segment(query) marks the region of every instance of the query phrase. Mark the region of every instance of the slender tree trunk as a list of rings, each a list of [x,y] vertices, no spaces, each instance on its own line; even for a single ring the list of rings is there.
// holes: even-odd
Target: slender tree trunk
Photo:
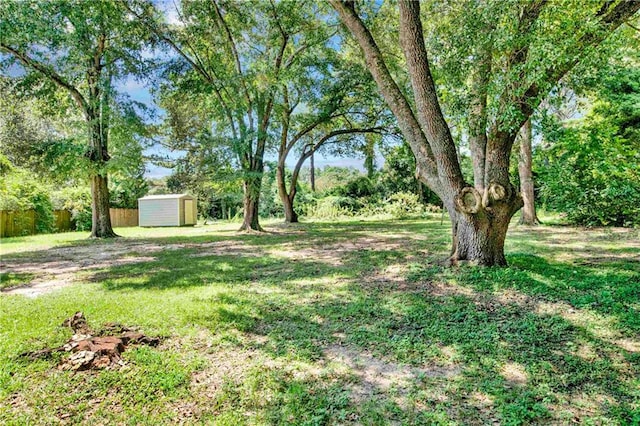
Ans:
[[[484,191],[486,170],[485,169],[487,140],[487,91],[491,70],[491,51],[488,46],[480,47],[480,61],[477,68],[472,74],[471,95],[472,93],[469,115],[469,142],[473,164],[474,178],[474,186],[480,192]]]
[[[316,192],[315,179],[315,172],[314,157],[314,153],[312,153],[310,159],[310,183],[312,192]]]
[[[243,184],[243,189],[244,193],[243,198],[243,222],[240,231],[263,231],[259,223],[259,202],[262,176],[262,172],[251,172],[249,176],[244,179]]]
[[[541,224],[537,217],[535,206],[534,186],[532,174],[532,128],[531,121],[529,118],[525,123],[520,132],[520,152],[518,166],[521,193],[524,205],[522,210],[522,214],[519,223],[525,225],[533,226]]]
[[[364,166],[367,172],[367,177],[371,179],[374,176],[376,167],[375,160],[375,136],[372,134],[365,134],[365,146],[364,150],[365,158]]]
[[[298,216],[294,209],[293,205],[295,197],[295,182],[292,183],[293,189],[290,194],[287,190],[285,179],[285,166],[284,162],[280,162],[277,167],[276,174],[276,178],[278,193],[283,204],[285,216],[285,223],[298,223]]]

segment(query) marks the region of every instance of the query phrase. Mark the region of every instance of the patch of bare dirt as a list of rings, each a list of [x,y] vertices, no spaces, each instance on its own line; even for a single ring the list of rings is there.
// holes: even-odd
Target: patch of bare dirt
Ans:
[[[107,268],[130,264],[149,262],[157,260],[153,254],[161,251],[197,248],[199,252],[193,256],[228,255],[259,255],[255,248],[239,242],[230,241],[214,242],[198,244],[192,243],[159,244],[155,243],[141,243],[137,241],[117,240],[103,245],[85,245],[70,247],[55,248],[37,253],[37,257],[23,257],[7,260],[0,263],[0,270],[4,273],[26,273],[33,274],[34,278],[29,282],[17,287],[0,290],[0,294],[16,294],[31,297],[35,297],[78,283],[78,272]]]
[[[616,402],[610,395],[597,394],[576,393],[567,395],[560,395],[560,400],[555,403],[549,403],[547,406],[554,417],[559,420],[564,419],[562,423],[558,422],[555,424],[584,424],[586,420],[592,419],[599,414],[607,411],[605,407],[617,406]],[[607,421],[599,420],[594,424],[607,424]]]
[[[193,245],[192,247],[198,248],[198,252],[191,255],[192,257],[225,256],[243,256],[258,257],[263,255],[262,251],[258,249],[254,246],[248,245],[240,241],[224,241],[220,242],[206,243]]]
[[[272,249],[266,252],[273,256],[289,259],[293,261],[313,259],[315,261],[324,263],[331,266],[339,266],[344,265],[344,260],[352,253],[362,250],[368,250],[372,252],[397,250],[407,248],[411,241],[407,239],[393,238],[357,237],[348,241],[330,242],[313,241],[313,242],[283,244],[276,249]]]
[[[380,359],[365,351],[360,351],[340,345],[331,345],[324,350],[324,357],[329,361],[344,367],[356,375],[359,381],[352,386],[352,399],[357,403],[373,398],[377,395],[384,394],[393,389],[402,396],[406,395],[419,378],[442,379],[449,379],[461,373],[461,368],[455,365],[449,366],[436,366],[412,367]]]
[[[240,241],[221,241],[202,243],[180,243],[164,244],[118,239],[107,244],[96,245],[92,244],[69,247],[59,247],[37,252],[34,257],[22,256],[14,259],[4,260],[0,263],[0,270],[7,273],[28,273],[34,275],[33,279],[23,285],[0,290],[0,294],[16,294],[31,297],[36,297],[78,283],[78,272],[107,268],[123,265],[156,261],[155,253],[168,250],[198,249],[191,257],[224,256],[261,256],[267,254],[290,259],[294,261],[311,259],[334,266],[342,265],[349,254],[359,250],[384,251],[406,248],[411,239],[397,238],[379,238],[368,236],[362,236],[346,241],[327,243],[308,241],[282,245],[277,249],[266,250]],[[384,271],[384,275],[389,277],[397,271]],[[398,284],[400,278],[396,276],[390,279]],[[287,229],[287,233],[296,231]]]
[[[521,386],[526,385],[528,379],[528,375],[524,367],[520,364],[513,362],[509,362],[504,364],[500,370],[500,374],[507,382],[509,384],[513,386]]]

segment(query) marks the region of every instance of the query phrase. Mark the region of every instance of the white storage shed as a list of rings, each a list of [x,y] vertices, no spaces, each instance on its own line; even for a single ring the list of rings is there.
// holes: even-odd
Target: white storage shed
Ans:
[[[197,216],[196,199],[190,195],[184,194],[167,194],[165,195],[154,195],[148,196],[138,199],[139,226],[144,227],[177,226],[194,226],[197,222]]]

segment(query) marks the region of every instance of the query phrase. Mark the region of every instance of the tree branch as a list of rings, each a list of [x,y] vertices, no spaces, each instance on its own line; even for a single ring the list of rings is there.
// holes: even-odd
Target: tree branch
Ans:
[[[400,0],[399,4],[400,20],[400,42],[406,61],[413,90],[419,122],[433,152],[437,166],[439,178],[457,193],[466,186],[458,160],[456,147],[445,119],[442,112],[428,62],[420,13],[420,2],[408,0]]]
[[[221,10],[216,0],[211,0],[217,17],[221,24],[228,42],[235,64],[237,73],[241,83],[247,103],[248,116],[249,120],[249,127],[253,129],[252,104],[252,100],[248,88],[246,84],[242,67],[236,44],[230,29],[225,20]]]
[[[384,129],[380,127],[373,127],[369,128],[358,128],[334,130],[323,136],[316,144],[310,143],[303,148],[303,152],[295,166],[292,175],[289,191],[291,194],[295,188],[301,168],[305,161],[313,155],[319,148],[328,143],[328,141],[338,136],[346,134],[365,133],[381,133]],[[310,148],[308,151],[305,149]]]
[[[233,117],[232,112],[216,84],[217,79],[215,75],[212,76],[207,70],[197,54],[187,41],[187,45],[192,51],[196,59],[192,59],[172,38],[167,35],[168,29],[161,29],[149,22],[148,18],[132,9],[128,2],[118,2],[117,4],[122,5],[153,33],[162,41],[168,45],[181,57],[186,61],[196,73],[200,74],[203,79],[210,84],[229,121],[234,137],[238,137],[235,121]]]
[[[68,91],[84,114],[86,119],[89,119],[88,114],[89,108],[88,104],[78,89],[68,82],[52,68],[35,60],[26,54],[4,43],[0,42],[0,50],[4,50],[13,56],[26,66],[39,72],[52,81],[60,87]]]
[[[539,82],[532,82],[517,102],[523,115],[515,131],[519,130],[541,101],[539,97],[542,93],[550,84],[555,84],[579,62],[586,50],[604,41],[611,33],[635,14],[640,8],[640,1],[621,1],[613,6],[614,2],[610,1],[605,3],[595,16],[600,18],[598,24],[588,32],[582,35],[575,46],[570,46],[572,54],[566,61],[548,66]]]
[[[360,46],[363,52],[367,66],[378,86],[384,98],[396,117],[401,130],[411,147],[417,161],[417,174],[426,181],[427,185],[442,198],[445,194],[442,185],[439,180],[437,168],[431,148],[407,100],[391,75],[387,67],[381,52],[375,40],[356,12],[353,2],[334,0],[328,1],[338,13],[342,22],[346,26]]]

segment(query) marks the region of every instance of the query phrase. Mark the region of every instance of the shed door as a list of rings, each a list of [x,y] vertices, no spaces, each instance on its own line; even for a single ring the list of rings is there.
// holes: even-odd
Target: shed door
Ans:
[[[187,225],[193,225],[195,224],[194,217],[195,219],[194,204],[194,200],[184,200],[184,224]]]

